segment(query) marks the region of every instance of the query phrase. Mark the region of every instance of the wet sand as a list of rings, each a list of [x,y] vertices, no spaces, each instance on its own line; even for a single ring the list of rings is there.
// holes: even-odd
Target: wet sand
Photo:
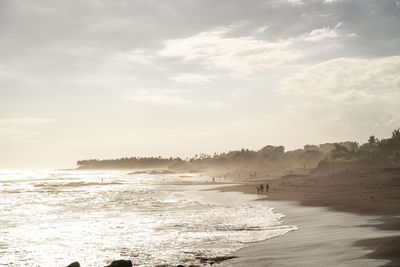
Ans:
[[[247,266],[310,266],[311,264],[333,266],[400,266],[400,169],[360,169],[331,173],[327,172],[296,176],[292,175],[281,177],[269,177],[245,184],[245,179],[238,185],[221,187],[217,189],[223,192],[240,192],[248,194],[256,194],[256,186],[262,183],[270,183],[270,191],[259,198],[265,201],[272,201],[271,206],[286,215],[289,224],[303,224],[302,230],[290,233],[286,236],[255,244],[246,249],[241,250],[236,254],[239,258],[228,261],[224,265]],[[345,255],[356,250],[363,250],[363,256]],[[338,233],[334,234],[337,229],[349,229]],[[369,229],[366,233],[358,229]],[[339,248],[334,248],[331,244],[337,244]],[[337,259],[337,255],[344,256]]]
[[[229,261],[222,264],[224,266],[338,266],[381,266],[389,263],[389,260],[377,259],[371,259],[366,257],[371,251],[363,247],[354,245],[361,237],[366,238],[382,238],[394,234],[393,232],[382,232],[375,228],[373,224],[377,217],[373,216],[365,216],[348,213],[332,211],[321,207],[309,207],[301,206],[291,202],[275,202],[268,204],[275,207],[276,212],[281,212],[287,216],[283,219],[283,224],[297,225],[300,229],[280,237],[253,244],[234,253],[238,258]]]

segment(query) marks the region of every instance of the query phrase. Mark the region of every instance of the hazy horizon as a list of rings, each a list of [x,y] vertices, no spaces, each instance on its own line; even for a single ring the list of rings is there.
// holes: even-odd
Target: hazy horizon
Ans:
[[[39,0],[4,0],[0,5],[0,168],[73,168],[78,159],[95,158],[116,158],[135,156],[191,157],[199,153],[218,153],[244,148],[257,150],[266,145],[282,145],[291,150],[310,144],[344,141],[366,142],[371,133],[380,138],[390,137],[392,131],[400,126],[400,0],[317,0],[215,1],[205,0],[139,1],[115,1],[89,0],[74,2]]]

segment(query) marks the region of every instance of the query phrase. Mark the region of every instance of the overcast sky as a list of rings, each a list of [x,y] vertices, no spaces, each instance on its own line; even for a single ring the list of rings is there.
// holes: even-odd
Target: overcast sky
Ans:
[[[259,149],[267,144],[284,145],[288,151],[308,144],[352,140],[364,143],[371,133],[380,138],[389,137],[393,129],[400,127],[400,0],[113,0],[56,1],[52,0],[1,0],[0,5],[0,168],[74,168],[76,160],[88,158],[112,158],[128,156],[192,156],[197,153],[223,152],[242,148]]]

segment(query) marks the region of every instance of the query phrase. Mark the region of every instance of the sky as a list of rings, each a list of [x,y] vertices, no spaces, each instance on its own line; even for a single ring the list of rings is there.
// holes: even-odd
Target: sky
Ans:
[[[77,160],[92,158],[118,158],[128,156],[170,156],[191,157],[198,153],[217,153],[244,148],[257,150],[267,145],[283,145],[288,151],[306,145],[350,140],[364,143],[371,134],[381,138],[390,137],[392,131],[400,127],[400,0],[130,0],[82,0],[78,1],[52,0],[1,0],[0,5],[0,168],[74,168]]]

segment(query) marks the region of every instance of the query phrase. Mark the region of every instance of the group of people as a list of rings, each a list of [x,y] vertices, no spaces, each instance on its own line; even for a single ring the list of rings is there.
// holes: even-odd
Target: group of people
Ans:
[[[259,185],[261,186],[257,186],[257,190],[258,194],[259,195],[264,193],[264,185],[262,184]],[[268,182],[265,186],[265,191],[267,194],[269,190],[269,186]]]

